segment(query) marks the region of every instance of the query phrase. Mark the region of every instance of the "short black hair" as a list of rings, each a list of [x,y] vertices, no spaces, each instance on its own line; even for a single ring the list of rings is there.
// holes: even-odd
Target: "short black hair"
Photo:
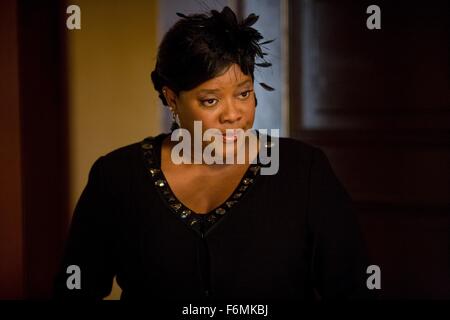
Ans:
[[[235,14],[229,7],[225,7],[221,12],[212,9],[209,14],[195,14],[187,16],[180,13],[176,14],[182,18],[171,27],[164,37],[159,47],[155,69],[151,72],[151,77],[154,87],[158,92],[163,104],[167,106],[167,102],[162,92],[162,87],[167,86],[177,94],[181,91],[187,91],[192,89],[204,82],[224,73],[233,64],[238,64],[244,74],[249,75],[254,79],[254,66],[267,67],[272,65],[263,58],[267,54],[262,52],[261,45],[274,41],[258,42],[264,38],[257,30],[251,27],[260,18],[252,13],[246,18],[239,22]],[[262,59],[262,63],[255,63],[256,58]],[[273,89],[264,84],[260,84],[268,90]]]

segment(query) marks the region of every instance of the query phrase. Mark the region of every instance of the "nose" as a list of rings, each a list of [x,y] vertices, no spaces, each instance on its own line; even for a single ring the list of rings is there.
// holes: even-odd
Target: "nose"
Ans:
[[[241,118],[242,116],[241,111],[238,106],[238,105],[233,102],[228,100],[229,101],[225,101],[221,114],[220,119],[221,123],[233,123],[238,122]]]

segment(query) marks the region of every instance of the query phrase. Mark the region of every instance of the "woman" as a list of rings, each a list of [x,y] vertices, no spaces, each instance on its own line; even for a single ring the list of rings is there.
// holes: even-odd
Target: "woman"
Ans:
[[[261,49],[262,36],[252,26],[258,17],[252,14],[239,23],[234,13],[227,7],[220,12],[187,16],[178,14],[182,18],[166,34],[160,46],[152,81],[164,105],[169,106],[174,118],[173,135],[165,133],[119,149],[99,158],[90,170],[88,183],[76,206],[62,267],[56,282],[56,297],[102,298],[109,295],[114,275],[122,290],[122,299],[169,299],[189,301],[221,301],[245,299],[273,299],[354,298],[366,296],[366,262],[361,238],[348,194],[337,179],[325,155],[320,149],[290,138],[272,138],[252,129],[257,101],[253,90],[255,66],[269,66]],[[206,162],[204,151],[209,144],[202,140],[201,149],[189,148],[182,151],[182,160],[191,160],[200,154],[203,161],[199,163],[175,161],[178,142],[172,141],[180,131],[198,140],[195,121],[201,121],[200,137],[209,129],[220,130],[214,139],[217,147],[212,153],[216,159],[235,159],[243,151],[245,162]],[[272,164],[262,162],[260,154],[272,151],[273,161],[280,160],[275,174],[261,174],[262,170]],[[81,272],[79,285],[71,288],[67,270],[68,266],[77,266]],[[249,138],[242,142],[236,133],[249,132]],[[249,141],[256,136],[258,142],[253,149]]]

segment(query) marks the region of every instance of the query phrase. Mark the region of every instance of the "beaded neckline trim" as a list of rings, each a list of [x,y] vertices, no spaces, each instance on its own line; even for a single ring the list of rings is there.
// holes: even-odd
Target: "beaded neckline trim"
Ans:
[[[140,145],[149,175],[153,184],[163,201],[180,220],[203,238],[208,231],[245,197],[260,175],[261,164],[258,155],[256,163],[251,163],[238,185],[225,202],[209,212],[204,214],[197,213],[187,207],[180,201],[177,198],[171,189],[161,169],[160,158],[162,141],[167,134],[162,134],[156,137],[148,137],[141,141]],[[264,147],[270,148],[270,144]]]

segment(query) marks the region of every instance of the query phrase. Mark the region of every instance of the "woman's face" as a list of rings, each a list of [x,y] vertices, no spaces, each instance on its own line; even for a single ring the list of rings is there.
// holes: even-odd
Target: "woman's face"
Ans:
[[[245,75],[237,64],[232,64],[225,73],[201,84],[192,90],[186,91],[181,91],[178,96],[166,86],[166,99],[171,107],[179,116],[180,127],[190,131],[192,138],[194,133],[194,121],[202,121],[202,135],[205,130],[213,128],[218,129],[223,133],[228,129],[242,129],[245,131],[253,126],[255,114],[255,97],[253,89],[253,81],[250,75]],[[208,142],[202,144],[206,145],[210,142]]]

